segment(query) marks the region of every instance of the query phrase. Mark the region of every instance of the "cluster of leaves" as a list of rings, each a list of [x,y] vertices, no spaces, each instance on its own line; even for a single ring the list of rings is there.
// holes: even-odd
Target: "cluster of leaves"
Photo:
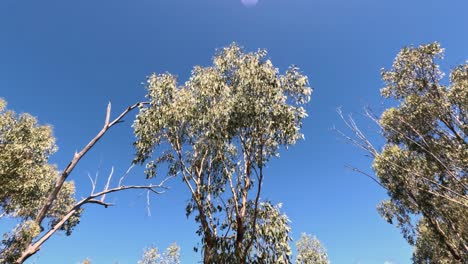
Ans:
[[[45,198],[52,189],[58,174],[56,166],[49,164],[47,159],[57,150],[50,126],[38,125],[36,118],[28,114],[17,115],[15,112],[6,110],[6,102],[0,98],[0,209],[3,217],[13,217],[20,220],[20,224],[10,233],[5,235],[1,249],[0,260],[13,264],[12,259],[17,258],[24,248],[41,232],[41,228],[35,220]],[[75,191],[73,182],[66,182],[47,215],[48,225],[53,225],[63,217],[75,203],[74,195]],[[66,222],[61,228],[68,236],[79,221],[79,212]]]
[[[254,238],[251,237],[253,233],[253,225],[254,209],[251,202],[248,209],[247,220],[248,225],[245,230],[246,236],[246,240],[254,239],[256,243],[253,243],[246,260],[247,263],[291,263],[290,258],[292,253],[289,243],[292,240],[289,234],[291,229],[289,225],[290,221],[288,217],[280,211],[282,204],[273,205],[269,202],[261,202],[257,208],[256,231]],[[211,261],[215,263],[237,263],[238,259],[236,255],[236,236],[232,235],[218,238],[212,251]],[[236,230],[236,222],[230,222],[229,229]]]
[[[187,215],[196,212],[195,220],[200,224],[198,233],[202,238],[205,263],[212,263],[214,256],[224,255],[234,249],[231,257],[239,263],[245,263],[251,256],[253,244],[258,242],[257,225],[259,220],[261,186],[263,179],[263,168],[272,156],[278,156],[280,147],[294,144],[302,135],[299,131],[306,113],[302,105],[308,102],[312,91],[308,84],[307,77],[301,74],[296,66],[290,67],[285,75],[280,75],[278,71],[266,57],[266,51],[262,50],[252,53],[245,53],[236,43],[217,52],[211,67],[194,67],[189,81],[179,87],[176,77],[169,74],[153,75],[148,78],[147,84],[149,105],[142,106],[134,124],[136,153],[135,163],[146,163],[148,177],[154,177],[157,171],[157,166],[165,162],[168,166],[168,174],[175,176],[180,174],[191,193],[191,200],[187,207]],[[285,252],[276,252],[275,260]],[[152,159],[153,153],[163,153]],[[257,189],[253,192],[255,182]]]
[[[39,235],[40,231],[40,227],[32,220],[28,220],[20,224],[10,233],[5,234],[3,242],[4,249],[2,250],[2,254],[0,259],[1,263],[16,263],[17,258],[20,256],[23,251],[30,243],[35,237]]]
[[[176,244],[174,243],[168,247],[164,253],[160,254],[158,248],[154,247],[152,247],[145,249],[144,253],[141,260],[137,262],[139,263],[137,264],[180,264],[180,247]]]
[[[254,246],[253,244],[252,252],[248,257],[248,263],[290,263],[291,249],[288,243],[292,240],[289,234],[291,229],[289,225],[290,221],[286,215],[280,212],[282,205],[280,204],[274,206],[268,202],[264,202],[259,205],[257,215],[258,213],[257,224],[258,226]],[[252,217],[255,213],[251,211],[250,214]],[[249,228],[253,229],[253,225]]]
[[[449,85],[443,85],[441,81],[443,76],[436,61],[442,57],[443,50],[437,42],[425,45],[405,48],[397,55],[391,70],[383,70],[382,75],[386,85],[381,91],[382,96],[396,100],[398,105],[385,111],[378,122],[386,139],[386,143],[381,152],[376,152],[373,167],[381,183],[388,191],[390,198],[378,207],[382,216],[399,227],[410,244],[415,245],[414,263],[461,263],[468,259],[468,188],[468,179],[466,173],[468,166],[468,145],[467,141],[468,125],[468,64],[461,65],[452,70]]]
[[[296,244],[297,250],[297,254],[295,264],[330,264],[326,250],[315,236],[313,236],[303,233],[300,239]]]

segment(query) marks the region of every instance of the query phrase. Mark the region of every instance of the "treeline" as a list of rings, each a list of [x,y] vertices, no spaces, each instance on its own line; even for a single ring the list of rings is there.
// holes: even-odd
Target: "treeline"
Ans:
[[[296,242],[297,254],[292,256],[289,219],[281,210],[281,204],[273,204],[262,196],[262,184],[269,179],[263,170],[272,157],[278,157],[281,149],[293,145],[303,137],[301,131],[302,121],[307,115],[304,105],[309,102],[312,92],[307,77],[294,65],[282,74],[270,61],[265,50],[246,52],[235,43],[215,53],[211,67],[195,66],[188,81],[181,85],[175,76],[167,73],[150,75],[146,81],[147,100],[131,105],[112,120],[111,104],[107,108],[102,129],[82,150],[74,154],[68,166],[61,171],[48,160],[57,149],[51,127],[40,125],[35,117],[6,110],[6,102],[0,99],[0,220],[7,217],[20,221],[16,227],[4,235],[0,256],[0,263],[22,263],[38,252],[49,238],[58,232],[70,235],[79,222],[85,205],[112,206],[105,199],[107,194],[141,188],[159,196],[169,178],[181,178],[190,195],[186,208],[186,216],[192,216],[198,226],[197,234],[201,241],[199,249],[204,263],[329,263],[326,251],[316,238],[305,234]],[[442,57],[443,50],[437,42],[417,47],[404,47],[395,59],[391,69],[381,71],[385,87],[380,90],[382,95],[395,105],[378,115],[367,109],[366,114],[379,128],[385,144],[379,148],[372,143],[352,118],[341,117],[352,132],[341,134],[371,156],[374,174],[369,176],[387,190],[388,198],[377,208],[383,218],[400,229],[408,243],[414,246],[413,263],[466,263],[468,259],[467,169],[468,165],[467,123],[468,113],[468,63],[453,68],[447,85],[437,62]],[[162,169],[166,174],[159,184],[126,185],[124,176],[113,186],[111,173],[103,189],[97,190],[94,180],[91,195],[80,200],[75,199],[75,184],[68,178],[80,161],[110,129],[121,122],[132,111],[139,111],[133,124],[135,155],[129,166],[145,166],[145,177],[152,178]],[[162,255],[154,246],[146,250],[140,263],[179,263],[179,246],[173,245]]]

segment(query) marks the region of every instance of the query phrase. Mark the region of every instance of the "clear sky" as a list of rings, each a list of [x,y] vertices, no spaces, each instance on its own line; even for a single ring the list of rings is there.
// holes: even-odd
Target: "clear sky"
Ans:
[[[248,49],[266,48],[274,65],[283,72],[290,64],[297,64],[309,78],[314,91],[303,130],[306,140],[301,141],[270,163],[265,180],[263,198],[284,203],[284,211],[292,220],[292,235],[295,240],[304,232],[316,234],[327,249],[332,263],[370,264],[409,263],[412,251],[397,229],[381,219],[375,207],[386,195],[380,187],[364,176],[350,172],[344,165],[351,164],[369,172],[371,161],[332,131],[333,126],[344,128],[335,110],[341,106],[345,112],[358,114],[364,106],[370,105],[380,112],[386,105],[379,95],[381,68],[390,66],[398,50],[406,45],[440,41],[446,49],[446,58],[442,63],[444,71],[468,60],[468,0],[435,1],[431,0],[259,0],[257,4],[242,4],[240,0],[14,0],[0,0],[0,96],[8,101],[10,110],[33,113],[41,122],[53,125],[60,151],[51,159],[63,170],[76,149],[80,149],[101,128],[107,102],[112,100],[114,115],[131,104],[144,99],[145,90],[141,84],[151,72],[172,72],[185,82],[193,65],[209,65],[215,50],[234,41]],[[116,207],[106,209],[94,206],[86,207],[81,223],[71,237],[55,236],[27,263],[77,263],[88,257],[95,263],[136,263],[144,247],[154,244],[163,249],[175,240],[182,248],[182,263],[195,263],[201,257],[191,249],[199,241],[193,219],[185,218],[185,202],[190,197],[178,179],[169,183],[171,190],[165,194],[151,198],[151,216],[147,216],[145,192],[130,192],[109,197],[109,201],[117,203]],[[113,129],[78,166],[71,177],[78,185],[78,198],[91,191],[87,174],[100,173],[102,181],[113,165],[117,174],[124,173],[132,158],[131,115],[126,122]],[[141,170],[137,169],[129,177],[129,182],[146,183]],[[12,223],[1,223],[0,231],[5,233]],[[363,127],[371,133],[376,131],[363,120]]]

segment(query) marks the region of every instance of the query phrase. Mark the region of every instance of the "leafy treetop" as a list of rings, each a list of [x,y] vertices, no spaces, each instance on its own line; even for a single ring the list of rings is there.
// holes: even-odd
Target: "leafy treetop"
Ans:
[[[252,248],[257,241],[257,222],[259,218],[261,185],[263,181],[263,168],[272,156],[279,156],[279,147],[292,145],[301,137],[300,128],[306,112],[302,105],[309,101],[312,90],[309,86],[307,77],[301,74],[296,66],[291,67],[282,76],[268,58],[265,49],[250,53],[246,53],[235,43],[218,52],[213,59],[213,66],[205,67],[195,66],[190,79],[183,85],[178,85],[176,77],[168,73],[151,75],[147,81],[149,105],[142,106],[134,124],[136,139],[136,163],[146,163],[147,177],[154,177],[160,164],[164,163],[168,164],[168,174],[175,176],[180,174],[191,194],[191,200],[187,206],[187,214],[197,211],[195,219],[200,225],[199,233],[202,237],[205,264],[215,262],[214,257],[222,258],[218,262],[231,257],[235,257],[235,262],[245,263],[252,252]],[[271,252],[280,255],[285,252]],[[153,153],[158,153],[153,159]],[[255,182],[257,189],[253,188]]]

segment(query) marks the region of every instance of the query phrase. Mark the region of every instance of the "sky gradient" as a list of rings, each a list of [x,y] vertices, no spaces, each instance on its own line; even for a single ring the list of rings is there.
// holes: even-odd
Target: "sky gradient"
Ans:
[[[369,105],[379,113],[390,104],[380,99],[379,90],[383,86],[379,69],[390,67],[394,57],[403,46],[439,41],[446,50],[445,59],[440,63],[445,72],[468,59],[468,2],[464,0],[435,1],[431,0],[404,1],[346,0],[259,0],[256,5],[243,5],[240,0],[82,0],[78,1],[40,0],[1,0],[0,5],[0,97],[6,99],[11,110],[30,113],[38,117],[41,123],[53,125],[59,151],[51,159],[63,170],[75,151],[83,147],[102,127],[107,102],[112,101],[114,116],[129,105],[144,99],[145,90],[142,84],[150,73],[169,72],[178,75],[181,83],[187,80],[193,65],[208,66],[216,49],[236,42],[250,51],[265,47],[273,64],[283,72],[292,64],[298,65],[308,77],[314,90],[303,129],[305,140],[281,154],[281,158],[272,160],[266,172],[262,198],[284,203],[283,209],[292,221],[292,235],[295,240],[304,232],[315,234],[327,248],[331,262],[338,264],[409,264],[412,251],[397,229],[381,219],[376,210],[378,203],[386,197],[384,190],[367,178],[344,167],[349,164],[370,172],[370,161],[362,152],[346,143],[332,128],[345,129],[336,111],[339,106],[347,113],[354,113],[377,144],[382,140],[371,135],[377,130],[359,116],[362,108]],[[151,216],[147,215],[146,194],[138,191],[122,193],[108,198],[118,206],[106,209],[95,206],[86,207],[81,223],[70,237],[55,235],[28,263],[78,263],[88,257],[95,263],[136,263],[144,247],[155,245],[162,249],[176,241],[182,248],[182,263],[196,263],[201,257],[191,249],[199,241],[193,219],[185,217],[185,202],[190,198],[181,181],[172,180],[168,193],[151,198]],[[102,182],[113,165],[118,176],[128,168],[133,155],[131,121],[135,112],[124,123],[111,130],[80,163],[70,177],[77,183],[78,198],[87,194],[92,190],[87,175],[99,172]],[[138,167],[129,177],[128,182],[147,183]],[[15,223],[3,222],[0,226],[2,234]]]

